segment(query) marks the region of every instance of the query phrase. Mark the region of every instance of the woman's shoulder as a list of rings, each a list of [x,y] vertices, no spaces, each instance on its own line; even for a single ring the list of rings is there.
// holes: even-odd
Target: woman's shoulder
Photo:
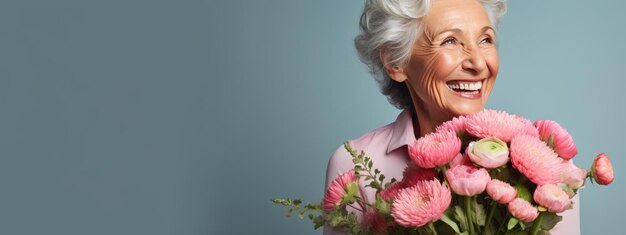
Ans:
[[[377,153],[386,150],[392,135],[393,129],[393,122],[363,134],[360,137],[353,139],[347,141],[356,152],[365,151],[368,156],[373,153]],[[345,148],[343,143],[341,143],[330,157],[327,169],[327,182],[335,178],[339,175],[353,168],[353,164],[351,155]],[[381,154],[376,154],[377,156]]]

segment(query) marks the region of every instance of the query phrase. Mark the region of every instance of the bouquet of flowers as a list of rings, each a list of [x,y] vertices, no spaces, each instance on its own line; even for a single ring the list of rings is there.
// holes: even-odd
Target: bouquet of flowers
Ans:
[[[573,207],[571,200],[588,179],[602,185],[609,185],[614,179],[612,166],[604,152],[598,155],[589,171],[577,167],[571,160],[578,152],[570,134],[556,122],[549,120],[540,120],[533,123],[523,117],[496,110],[484,110],[471,115],[456,117],[438,127],[435,132],[420,138],[408,147],[408,153],[412,161],[406,168],[400,181],[392,179],[385,183],[385,178],[363,151],[359,153],[346,142],[344,146],[352,158],[355,167],[334,180],[328,188],[321,203],[304,203],[300,200],[276,198],[273,202],[289,207],[288,216],[295,211],[302,219],[306,214],[314,223],[316,229],[322,226],[330,226],[349,234],[462,234],[466,235],[483,234],[547,234],[562,219],[558,214]],[[359,178],[364,178],[367,187],[377,189],[375,202],[364,201],[359,190]],[[363,211],[363,218],[358,218],[354,210]]]

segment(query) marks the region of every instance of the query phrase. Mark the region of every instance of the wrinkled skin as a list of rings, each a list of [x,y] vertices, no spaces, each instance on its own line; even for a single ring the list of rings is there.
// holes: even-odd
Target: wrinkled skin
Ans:
[[[408,63],[401,65],[387,65],[385,68],[390,77],[396,81],[406,83],[412,99],[416,113],[418,123],[415,122],[416,136],[423,136],[434,131],[436,126],[456,116],[474,113],[483,109],[495,82],[499,65],[497,51],[495,45],[495,32],[482,5],[475,0],[434,0],[428,13],[423,19],[423,31],[413,46],[412,54]],[[460,96],[454,92],[448,87],[447,82],[460,80],[470,82],[482,80],[481,96],[476,99],[472,99]]]

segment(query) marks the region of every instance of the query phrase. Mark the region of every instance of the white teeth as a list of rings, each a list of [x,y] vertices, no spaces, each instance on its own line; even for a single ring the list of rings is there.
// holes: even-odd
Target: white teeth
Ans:
[[[482,88],[482,81],[477,81],[479,82],[470,82],[472,83],[464,82],[457,82],[448,84],[448,87],[452,89],[460,89],[465,90],[476,91]]]

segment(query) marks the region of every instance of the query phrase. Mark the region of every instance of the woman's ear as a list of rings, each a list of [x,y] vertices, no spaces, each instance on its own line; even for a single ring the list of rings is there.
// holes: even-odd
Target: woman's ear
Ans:
[[[385,48],[384,47],[379,50],[379,55],[383,64],[385,72],[395,81],[401,83],[403,83],[408,77],[405,72],[403,68],[400,66],[393,64],[390,63],[388,58],[389,58]]]

